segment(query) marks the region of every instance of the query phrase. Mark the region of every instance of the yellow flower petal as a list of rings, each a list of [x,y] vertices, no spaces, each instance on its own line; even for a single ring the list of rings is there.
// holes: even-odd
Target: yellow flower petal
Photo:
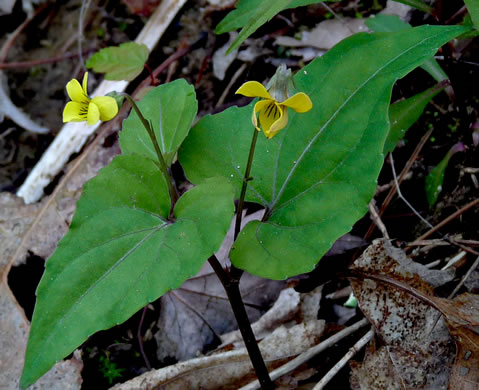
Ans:
[[[88,106],[88,112],[87,117],[88,125],[93,125],[97,123],[100,119],[100,113],[99,109],[95,103],[91,102],[90,103]]]
[[[258,131],[260,130],[260,127],[258,125],[257,117],[257,113],[261,111],[263,108],[271,103],[271,100],[263,100],[259,101],[255,104],[253,112],[252,121],[253,124]]]
[[[308,95],[302,92],[298,93],[297,93],[280,104],[288,107],[293,108],[296,112],[303,113],[308,111],[311,110],[312,106],[312,102]]]
[[[271,127],[279,120],[280,120],[283,115],[283,110],[276,102],[272,101],[268,101],[267,100],[268,104],[264,106],[261,110],[259,114],[259,122],[263,130],[267,137],[270,132]],[[280,130],[279,128],[276,132]]]
[[[88,84],[88,72],[85,72],[82,83],[83,90],[86,96],[88,96],[88,92],[87,88]]]
[[[239,94],[241,94],[248,97],[259,97],[261,98],[273,100],[273,99],[264,86],[260,83],[256,81],[249,81],[245,83],[234,93]]]
[[[89,102],[89,98],[88,97],[80,85],[80,83],[75,79],[73,79],[67,83],[66,87],[68,95],[72,101],[85,104]]]
[[[87,121],[87,115],[88,105],[76,102],[69,102],[65,107],[63,113],[63,122],[70,122]]]
[[[268,132],[265,131],[265,136],[269,139],[273,137],[281,130],[287,126],[288,122],[288,111],[287,107],[282,107],[283,109],[283,114],[277,121],[272,124]]]
[[[107,121],[113,119],[117,115],[118,111],[118,107],[117,103],[115,99],[109,96],[98,96],[100,97],[95,97],[90,101],[97,106],[99,110],[100,118],[103,121]]]

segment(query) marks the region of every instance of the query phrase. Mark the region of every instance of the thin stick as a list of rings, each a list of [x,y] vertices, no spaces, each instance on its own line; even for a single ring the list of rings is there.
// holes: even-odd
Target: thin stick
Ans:
[[[432,133],[433,129],[429,129],[423,136],[401,172],[397,180],[399,184],[403,181],[413,164],[422,149]],[[396,193],[396,186],[392,186],[390,190],[382,204],[379,210],[379,216],[381,217]],[[375,223],[371,223],[370,227],[364,237],[365,240],[369,239],[376,227]]]
[[[322,378],[320,382],[317,383],[313,390],[322,390],[326,385],[346,364],[350,359],[370,341],[374,336],[374,331],[375,330],[371,329],[357,342],[339,362]]]
[[[469,269],[455,288],[448,297],[448,299],[452,299],[470,276],[475,269],[479,266],[479,258],[478,256],[472,265]]]
[[[215,106],[215,108],[217,108],[223,104],[231,88],[237,80],[247,67],[246,63],[243,63],[240,67],[234,74],[227,86],[218,100]]]
[[[431,228],[433,227],[426,219],[422,217],[419,213],[407,200],[402,194],[399,185],[396,175],[396,173],[394,165],[393,155],[391,152],[389,155],[391,166],[397,193],[399,198],[403,200],[403,201],[413,212],[421,221]]]
[[[447,224],[471,208],[479,204],[479,198],[478,198],[464,206],[446,218],[435,226],[419,237],[413,242],[407,246],[415,245],[415,243],[423,240],[427,238]]]
[[[273,371],[270,374],[271,379],[275,380],[297,368],[328,348],[332,346],[344,338],[355,332],[369,323],[367,319],[365,318],[344,329],[299,355],[294,359]],[[240,390],[256,390],[260,389],[260,385],[257,380],[239,389]]]
[[[149,308],[146,305],[143,309],[142,313],[137,332],[137,336],[140,349],[140,352],[143,358],[148,371],[150,371],[152,367],[148,359],[144,350],[143,343],[142,332],[142,327],[147,309]]]
[[[376,208],[374,199],[372,199],[369,204],[369,210],[371,217],[371,218],[376,225],[382,233],[383,237],[389,239],[389,236],[386,227],[379,216],[377,208]]]
[[[465,282],[476,268],[478,267],[479,263],[479,258],[478,256],[473,264],[466,273],[458,284],[450,294],[449,293],[448,299],[452,299],[463,285]],[[441,312],[436,314],[434,323],[431,329],[430,333],[433,331],[437,324],[442,314]]]
[[[12,62],[8,62],[0,63],[0,69],[9,69],[28,68],[39,65],[46,64],[55,63],[61,61],[78,57],[78,53],[71,53],[63,55],[44,59],[40,59],[28,61]],[[84,51],[83,50],[83,54],[88,54],[95,50],[92,49],[88,49]]]
[[[41,13],[49,4],[48,3],[44,3],[35,9],[34,14],[30,17],[29,17],[16,28],[8,37],[4,43],[0,50],[0,63],[6,61],[8,57],[9,52],[11,48],[20,35],[35,17]]]

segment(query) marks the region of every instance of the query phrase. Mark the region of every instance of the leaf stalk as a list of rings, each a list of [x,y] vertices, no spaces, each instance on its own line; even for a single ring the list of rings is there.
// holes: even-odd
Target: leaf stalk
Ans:
[[[171,176],[159,145],[158,141],[151,125],[145,118],[142,114],[138,107],[136,103],[131,96],[125,93],[122,93],[131,105],[135,111],[148,134],[153,144],[158,158],[160,171],[162,172],[167,183],[172,205],[171,209],[173,210],[173,207],[178,199],[178,195],[172,181],[172,176]]]

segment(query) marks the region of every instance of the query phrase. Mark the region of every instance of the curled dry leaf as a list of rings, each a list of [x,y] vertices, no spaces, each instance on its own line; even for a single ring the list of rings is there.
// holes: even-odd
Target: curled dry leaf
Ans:
[[[456,358],[452,370],[449,385],[449,390],[475,390],[479,389],[479,296],[467,293],[456,297],[453,301],[439,298],[434,299],[438,308],[445,317],[449,331],[456,341]]]
[[[298,40],[292,37],[282,36],[276,38],[275,43],[277,45],[296,47],[314,47],[319,49],[328,50],[344,39],[354,34],[354,33],[367,31],[367,28],[364,23],[364,20],[351,18],[342,18],[340,19],[336,19],[326,20],[318,24],[315,28],[308,32],[307,31],[303,32],[301,40]]]
[[[430,270],[408,259],[402,251],[393,247],[389,241],[381,240],[371,245],[353,265],[351,269],[364,277],[351,279],[352,287],[361,309],[371,322],[386,345],[367,355],[362,365],[354,367],[351,383],[360,383],[360,388],[377,389],[395,389],[399,382],[402,388],[438,389],[447,387],[451,368],[454,357],[454,344],[441,317],[436,325],[437,311],[431,305],[418,298],[408,291],[377,280],[367,279],[367,275],[379,275],[399,282],[413,290],[429,297],[433,297],[433,288],[438,286],[452,279],[453,275],[449,272]],[[394,375],[384,376],[384,372],[394,372]]]

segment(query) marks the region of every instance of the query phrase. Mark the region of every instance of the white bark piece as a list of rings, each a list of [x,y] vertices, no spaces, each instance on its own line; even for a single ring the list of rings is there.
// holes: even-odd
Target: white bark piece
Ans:
[[[49,129],[45,127],[39,125],[29,118],[27,114],[26,114],[13,104],[8,94],[7,90],[6,81],[5,83],[3,72],[0,71],[0,123],[5,115],[18,125],[23,128],[29,131],[37,133],[48,133]]]
[[[69,122],[64,125],[59,133],[25,181],[16,194],[23,198],[25,203],[29,204],[37,201],[43,196],[43,190],[51,181],[63,168],[69,159],[71,155],[80,151],[88,139],[100,125],[100,123],[90,127],[86,122]],[[135,41],[146,45],[150,51],[158,42],[160,38],[177,13],[186,2],[186,0],[163,0],[148,21],[138,36]],[[91,95],[94,96],[105,95],[109,92],[114,91],[121,92],[125,90],[128,84],[126,81],[110,81],[104,80]]]

